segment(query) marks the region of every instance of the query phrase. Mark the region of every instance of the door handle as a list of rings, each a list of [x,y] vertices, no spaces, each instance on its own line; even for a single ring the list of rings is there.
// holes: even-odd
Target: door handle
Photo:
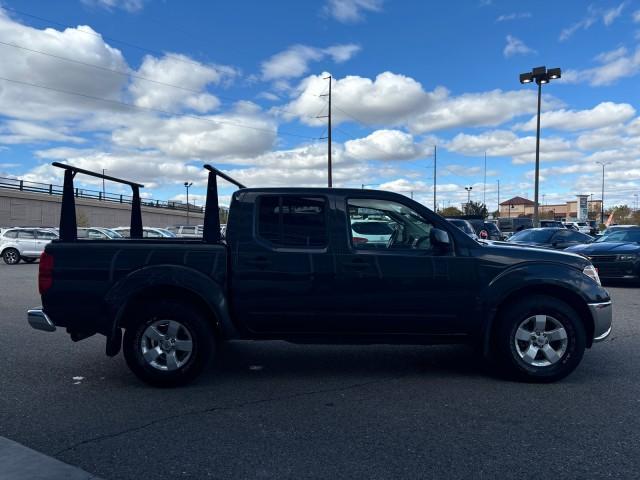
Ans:
[[[365,260],[361,259],[355,259],[344,263],[344,266],[352,270],[364,270],[370,267],[369,263]]]
[[[250,258],[245,260],[245,264],[258,267],[265,267],[271,264],[271,262],[268,258],[261,256],[256,257]]]

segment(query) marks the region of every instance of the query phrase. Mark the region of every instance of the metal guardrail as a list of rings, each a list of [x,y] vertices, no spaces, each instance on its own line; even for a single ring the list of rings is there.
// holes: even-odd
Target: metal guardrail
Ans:
[[[0,188],[28,192],[62,196],[63,190],[63,186],[59,185],[34,182],[27,181],[20,179],[0,177]],[[75,197],[122,204],[132,204],[133,198],[131,195],[120,194],[93,190],[81,188],[75,188]],[[141,199],[141,200],[141,205],[146,207],[159,208],[174,210],[186,211],[204,214],[204,207],[189,203],[188,207],[186,203],[173,201],[148,199]]]

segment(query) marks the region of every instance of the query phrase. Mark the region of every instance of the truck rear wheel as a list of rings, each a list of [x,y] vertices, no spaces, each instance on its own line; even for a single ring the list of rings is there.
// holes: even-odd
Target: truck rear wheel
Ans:
[[[494,340],[500,367],[510,376],[524,381],[539,382],[552,382],[563,378],[571,373],[579,364],[583,356],[586,345],[586,332],[579,316],[568,304],[551,296],[535,295],[506,307],[501,315]]]
[[[144,304],[133,314],[136,318],[129,318],[123,341],[124,356],[130,369],[142,380],[152,385],[162,387],[172,387],[186,384],[198,376],[210,362],[215,351],[214,332],[209,321],[200,311],[189,304],[176,301],[161,301],[163,302]]]

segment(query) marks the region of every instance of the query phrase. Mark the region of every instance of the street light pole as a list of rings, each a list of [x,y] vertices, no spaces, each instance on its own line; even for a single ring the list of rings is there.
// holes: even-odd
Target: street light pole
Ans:
[[[524,84],[535,81],[538,86],[537,105],[536,151],[535,162],[534,197],[534,208],[533,221],[534,227],[539,227],[539,207],[538,203],[539,195],[539,173],[540,127],[541,105],[541,92],[542,84],[548,83],[553,79],[557,79],[561,78],[561,68],[554,68],[548,69],[545,66],[533,68],[531,72],[520,74],[520,83]]]
[[[470,195],[472,188],[472,186],[468,186],[470,187],[465,187],[466,192],[467,190],[468,196],[468,200],[466,206],[466,212],[467,216],[469,213]]]
[[[184,186],[186,189],[187,212],[187,225],[190,225],[190,216],[189,193],[189,188],[194,184],[191,182],[184,182]]]
[[[102,180],[102,200],[106,199],[105,198],[105,178],[104,180],[105,171],[106,171],[103,167],[102,172],[103,177]]]
[[[601,200],[601,224],[604,224],[604,200],[605,178],[605,166],[611,162],[600,161],[595,162],[599,164],[602,166],[602,179]]]

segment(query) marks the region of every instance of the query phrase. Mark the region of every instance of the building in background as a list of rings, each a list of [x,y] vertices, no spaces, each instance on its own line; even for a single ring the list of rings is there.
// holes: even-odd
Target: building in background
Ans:
[[[578,215],[578,199],[568,201],[564,203],[539,205],[540,219],[551,219],[565,221],[577,221]],[[534,201],[518,196],[517,196],[500,203],[499,217],[533,217]],[[589,219],[598,219],[602,206],[602,200],[587,200],[587,211]]]

